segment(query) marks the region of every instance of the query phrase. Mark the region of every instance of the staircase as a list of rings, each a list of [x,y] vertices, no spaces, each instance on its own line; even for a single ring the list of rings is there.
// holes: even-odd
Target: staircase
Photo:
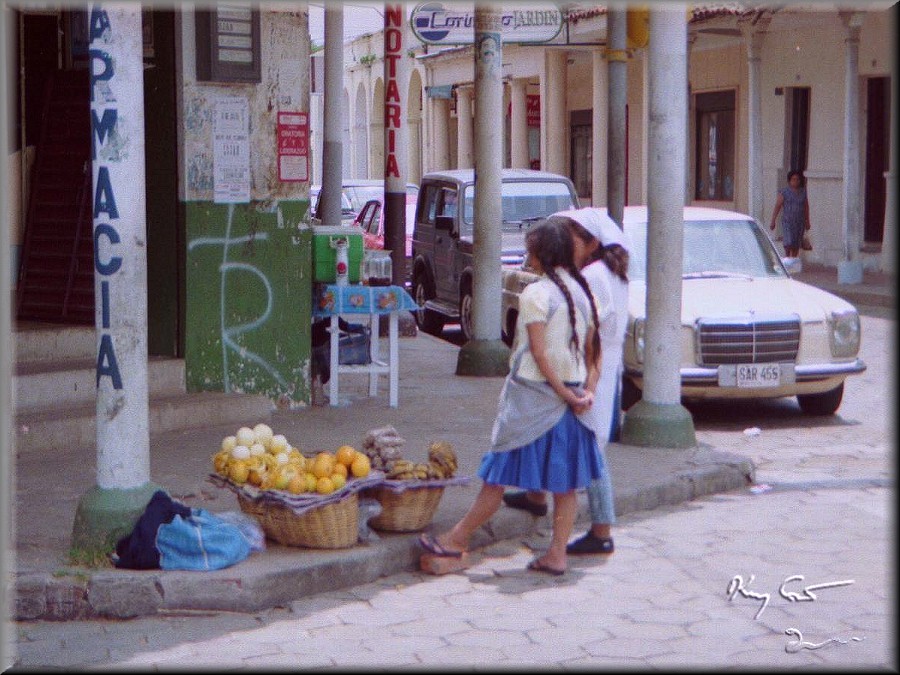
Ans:
[[[94,282],[90,112],[87,70],[56,71],[48,82],[30,190],[19,280],[17,286],[17,317],[26,319],[94,325]]]
[[[17,453],[48,450],[65,447],[96,447],[96,329],[92,326],[56,326],[44,324],[17,328],[15,335],[16,363],[12,381],[15,421],[15,448]],[[148,363],[149,407],[149,430],[151,435],[171,431],[270,418],[274,408],[272,401],[265,396],[216,392],[187,393],[185,387],[185,368],[183,359],[151,357]]]

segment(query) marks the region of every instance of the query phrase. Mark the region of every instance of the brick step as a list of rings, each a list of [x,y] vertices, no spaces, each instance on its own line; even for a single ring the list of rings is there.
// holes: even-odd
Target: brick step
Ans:
[[[219,392],[199,392],[151,396],[149,403],[149,434],[153,434],[209,426],[221,425],[244,419],[269,419],[274,409],[273,401],[261,395],[230,394]],[[17,453],[41,451],[47,452],[60,447],[88,448],[96,446],[96,403],[86,403],[24,412],[15,416],[15,448]]]
[[[19,414],[51,406],[57,408],[74,404],[91,403],[96,402],[96,358],[83,359],[47,360],[17,363],[12,380],[13,401]],[[151,356],[148,360],[148,382],[151,395],[185,393],[185,365],[183,359]]]
[[[46,360],[52,361],[69,360],[92,360],[96,358],[97,342],[97,332],[95,326],[52,325],[50,323],[15,330],[15,357],[17,364]]]

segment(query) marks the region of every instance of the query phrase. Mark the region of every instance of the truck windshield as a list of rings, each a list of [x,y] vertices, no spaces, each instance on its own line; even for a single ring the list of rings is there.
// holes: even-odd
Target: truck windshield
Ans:
[[[511,181],[501,183],[502,219],[502,231],[517,231],[526,229],[531,222],[548,216],[555,212],[577,207],[567,183],[548,181]],[[463,199],[464,204],[462,234],[471,236],[473,232],[474,212],[474,185],[470,185],[465,188]]]

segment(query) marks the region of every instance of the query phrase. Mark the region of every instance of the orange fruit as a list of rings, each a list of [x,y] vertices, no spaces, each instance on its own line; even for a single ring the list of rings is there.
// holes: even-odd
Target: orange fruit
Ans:
[[[287,490],[294,494],[299,494],[307,491],[307,482],[303,475],[296,475],[287,483]]]
[[[334,467],[332,474],[332,476],[336,475],[340,475],[347,479],[348,475],[348,465],[342,464],[344,463],[337,462]]]
[[[348,468],[352,463],[356,456],[357,452],[352,446],[346,445],[341,445],[336,452],[336,461]]]
[[[313,475],[318,478],[322,478],[330,476],[333,472],[335,461],[334,456],[326,452],[320,452],[315,456],[310,470]]]
[[[229,476],[235,483],[242,484],[246,482],[249,475],[249,467],[245,460],[233,460],[229,466]]]
[[[346,477],[339,473],[334,473],[330,478],[335,490],[339,490],[346,485]]]
[[[351,464],[350,471],[354,477],[364,477],[368,475],[371,467],[369,457],[359,452]]]
[[[320,477],[317,481],[316,487],[316,491],[321,494],[329,494],[334,492],[335,488],[334,484],[329,477]]]
[[[306,482],[306,492],[312,492],[316,491],[317,483],[318,478],[311,473],[308,472],[303,474]]]

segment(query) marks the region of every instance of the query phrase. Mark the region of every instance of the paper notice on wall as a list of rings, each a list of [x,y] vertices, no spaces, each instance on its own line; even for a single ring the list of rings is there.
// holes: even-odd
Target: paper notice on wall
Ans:
[[[214,203],[249,203],[250,199],[249,117],[249,104],[247,99],[239,97],[224,97],[216,101],[213,132],[214,176]]]

